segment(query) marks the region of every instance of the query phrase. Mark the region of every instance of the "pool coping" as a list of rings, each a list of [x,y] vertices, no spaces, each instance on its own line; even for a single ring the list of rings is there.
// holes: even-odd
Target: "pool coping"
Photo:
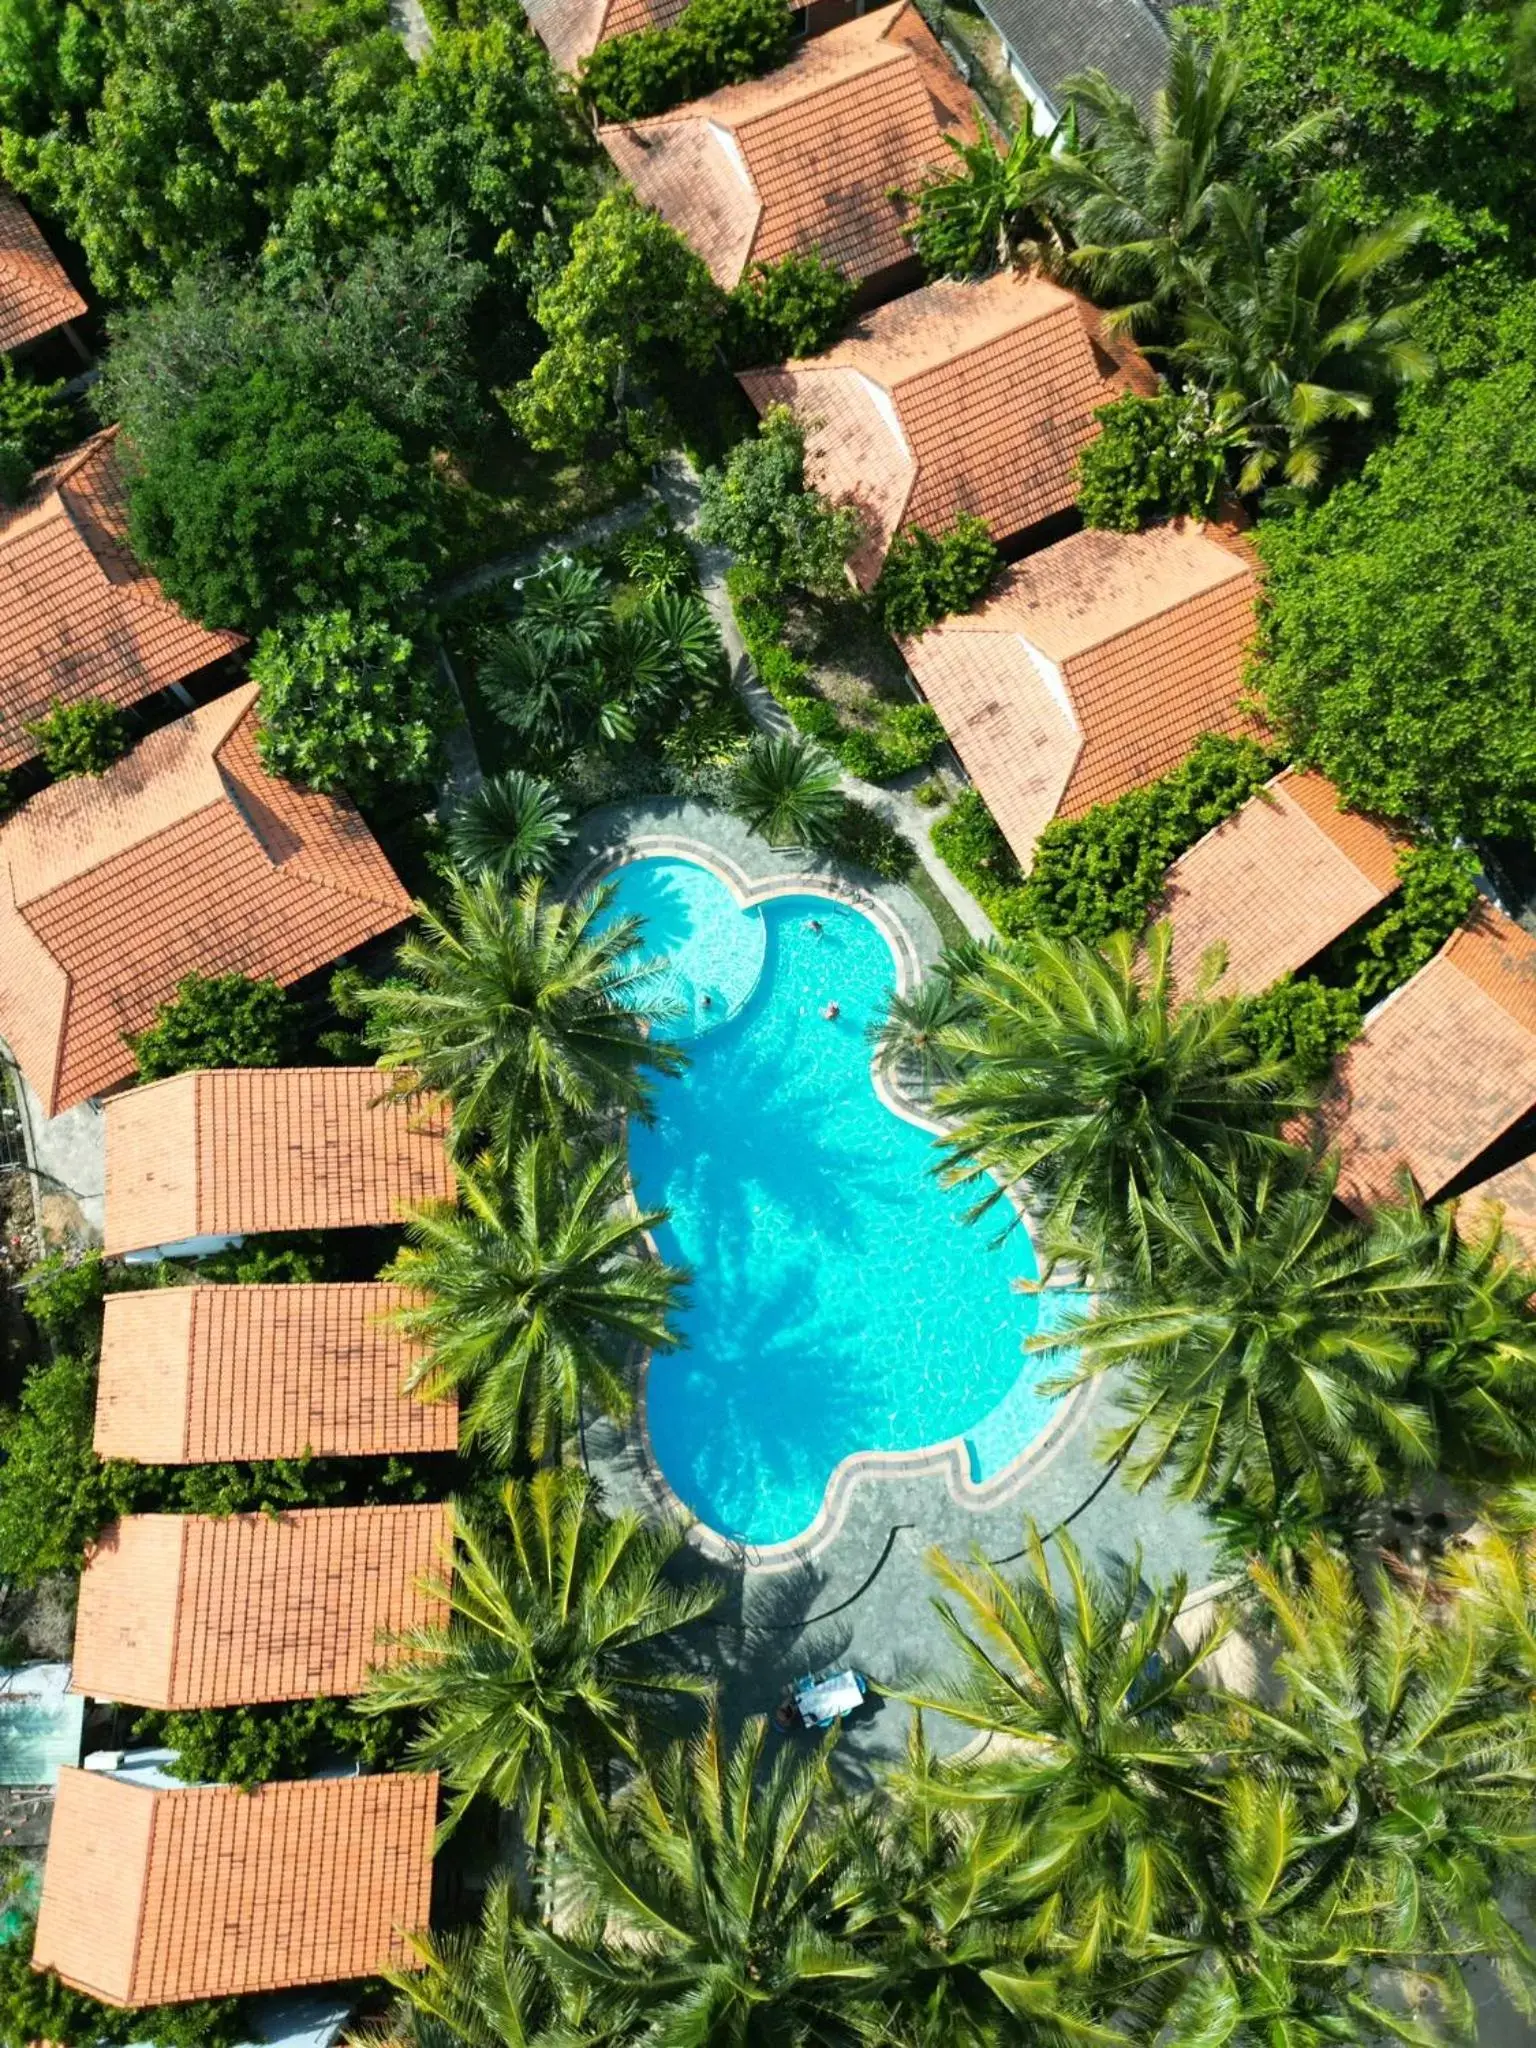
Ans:
[[[829,1547],[840,1534],[859,1487],[897,1478],[942,1477],[952,1501],[964,1510],[980,1512],[1004,1505],[1022,1486],[1053,1462],[1099,1402],[1103,1382],[1096,1379],[1063,1396],[1053,1417],[1001,1471],[980,1482],[972,1478],[965,1432],[910,1451],[870,1450],[851,1452],[832,1469],[814,1519],[793,1537],[777,1543],[757,1544],[715,1531],[677,1494],[663,1471],[649,1431],[647,1389],[652,1353],[646,1349],[638,1363],[635,1412],[631,1418],[641,1449],[641,1476],[657,1508],[667,1519],[684,1521],[690,1545],[716,1563],[745,1563],[765,1573],[797,1569]],[[597,851],[567,886],[572,898],[597,887],[618,869],[641,859],[674,857],[690,861],[716,875],[743,909],[786,896],[813,894],[856,908],[882,933],[892,953],[898,994],[907,994],[922,974],[918,948],[894,911],[855,882],[815,871],[790,872],[755,881],[720,849],[684,834],[641,831]],[[874,1056],[869,1067],[876,1096],[891,1113],[935,1136],[950,1127],[904,1096]],[[1034,1216],[1016,1186],[999,1184],[1036,1251]],[[1083,1290],[1081,1276],[1064,1270],[1029,1291]],[[637,1214],[639,1205],[630,1179],[625,1145],[626,1189]],[[647,1248],[659,1259],[659,1249],[647,1231]]]

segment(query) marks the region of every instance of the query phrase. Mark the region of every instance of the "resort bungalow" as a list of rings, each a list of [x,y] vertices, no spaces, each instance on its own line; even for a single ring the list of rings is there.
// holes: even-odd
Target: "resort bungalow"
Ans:
[[[806,429],[806,477],[820,492],[860,513],[865,531],[849,567],[861,589],[873,585],[892,540],[906,527],[946,530],[961,510],[984,518],[999,546],[1017,552],[1032,530],[1075,510],[1075,456],[1098,433],[1094,410],[1130,390],[1153,392],[1157,380],[1132,342],[1107,336],[1092,305],[1042,278],[1005,271],[980,283],[941,280],[868,314],[824,355],[742,373],[739,379],[759,412],[787,403]]]
[[[165,1465],[446,1452],[458,1444],[458,1413],[455,1399],[421,1401],[402,1391],[417,1354],[391,1320],[413,1298],[403,1288],[375,1283],[203,1285],[107,1295],[97,1389],[94,1444],[100,1458]]]
[[[446,1602],[422,1591],[427,1576],[445,1569],[452,1520],[445,1504],[404,1504],[213,1516],[158,1514],[124,1516],[91,1546],[81,1575],[71,1690],[95,1699],[172,1712],[360,1693],[370,1667],[387,1657],[389,1637],[446,1619]]]
[[[1343,808],[1336,787],[1315,772],[1290,769],[1278,776],[1233,815],[1192,846],[1168,871],[1166,893],[1158,913],[1173,922],[1173,973],[1181,986],[1193,985],[1207,951],[1218,944],[1226,950],[1226,968],[1217,986],[1222,994],[1255,995],[1306,966],[1398,888],[1397,861],[1408,840],[1375,821]]]
[[[25,728],[59,704],[94,698],[124,708],[195,676],[245,644],[238,633],[210,631],[183,616],[127,550],[127,498],[116,449],[116,429],[108,429],[36,476],[22,506],[0,516],[0,771],[11,769],[38,753],[38,743]]]
[[[0,185],[0,353],[18,352],[63,327],[86,311],[86,306],[28,213],[9,188]]]
[[[909,667],[1022,866],[1029,867],[1038,835],[1056,816],[1073,818],[1174,768],[1205,732],[1243,733],[1252,730],[1238,703],[1258,586],[1244,548],[1192,523],[1129,534],[1085,530],[1010,569],[996,594],[974,612],[952,617],[902,645]]]
[[[421,1203],[453,1200],[455,1184],[443,1142],[443,1113],[428,1106],[385,1098],[386,1079],[374,1068],[208,1070],[180,1075],[119,1094],[107,1102],[104,1247],[109,1257],[136,1253],[197,1255],[250,1233],[367,1227],[397,1223]]]
[[[136,2007],[346,1981],[413,1965],[409,1936],[425,1931],[429,1920],[438,1781],[435,1775],[386,1775],[264,1784],[250,1793],[226,1787],[172,1787],[70,1768],[60,1774],[33,1951],[34,1967],[54,1970],[66,1983],[114,2007]]]
[[[907,211],[898,195],[919,188],[929,172],[950,162],[944,136],[972,133],[969,96],[910,0],[882,8],[801,47],[788,64],[763,78],[733,85],[657,118],[599,129],[600,140],[637,195],[690,241],[724,291],[733,288],[753,265],[815,250],[862,286],[864,301],[873,302],[918,281],[922,270],[902,230]]]
[[[1536,940],[1491,905],[1482,904],[1429,963],[1373,1010],[1360,1037],[1340,1057],[1315,1121],[1322,1143],[1337,1145],[1342,1160],[1338,1190],[1341,1200],[1360,1212],[1395,1195],[1406,1172],[1427,1201],[1479,1187],[1536,1147]]]
[[[41,791],[0,828],[0,1029],[48,1116],[122,1086],[135,1072],[126,1036],[144,1029],[188,973],[240,972],[292,984],[406,919],[411,902],[359,814],[345,798],[301,790],[266,773],[256,751],[256,688],[248,685],[154,733],[100,777],[72,777]]]

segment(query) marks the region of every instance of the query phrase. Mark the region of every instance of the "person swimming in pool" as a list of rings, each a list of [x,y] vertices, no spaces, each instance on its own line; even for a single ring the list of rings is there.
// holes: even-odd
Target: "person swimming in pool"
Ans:
[[[831,1001],[826,1005],[821,1014],[827,1021],[835,1021],[840,1015],[840,1007],[836,1001]]]
[[[806,924],[808,931],[819,937],[824,935],[824,928],[820,919],[814,916],[807,919]]]

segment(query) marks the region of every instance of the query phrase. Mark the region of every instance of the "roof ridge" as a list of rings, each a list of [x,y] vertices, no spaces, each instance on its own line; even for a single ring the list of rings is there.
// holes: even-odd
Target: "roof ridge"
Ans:
[[[1232,572],[1193,592],[1177,592],[1168,580],[1158,584],[1156,601],[1133,620],[1062,657],[1059,664],[1064,668],[1087,655],[1097,653],[1142,630],[1150,623],[1227,590],[1230,585],[1245,577],[1252,581],[1252,572],[1234,555]],[[1026,557],[1018,566],[1025,567],[1030,558]]]
[[[1026,328],[1042,326],[1056,320],[1071,317],[1076,325],[1082,326],[1070,294],[1064,303],[1045,308],[1039,313],[998,328],[979,339],[903,375],[891,388],[903,390],[929,376],[952,372],[954,367],[984,350],[998,345]],[[1091,347],[1091,338],[1083,328],[1084,341]]]
[[[892,42],[886,34],[853,49],[842,68],[825,67],[819,74],[812,72],[757,112],[746,115],[734,122],[720,118],[715,125],[731,128],[737,134],[771,120],[776,120],[812,99],[841,86],[853,83],[873,72],[905,64],[915,69],[917,59],[907,46]],[[699,118],[708,121],[701,102],[695,102]],[[764,85],[766,79],[753,82]]]

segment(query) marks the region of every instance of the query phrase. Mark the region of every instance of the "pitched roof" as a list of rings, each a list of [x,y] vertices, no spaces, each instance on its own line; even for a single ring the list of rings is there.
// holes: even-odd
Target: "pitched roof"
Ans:
[[[83,314],[87,307],[24,207],[9,189],[0,185],[0,353],[17,349]]]
[[[422,1592],[422,1579],[441,1570],[450,1535],[449,1510],[442,1504],[412,1504],[213,1516],[158,1514],[124,1516],[90,1549],[80,1581],[71,1689],[101,1699],[168,1711],[359,1693],[371,1665],[385,1659],[382,1638],[445,1619],[446,1604]]]
[[[428,1927],[438,1781],[435,1775],[387,1775],[264,1784],[250,1794],[228,1787],[154,1788],[109,1775],[67,1768],[59,1773],[32,1962],[110,2005],[135,2006],[217,1997],[358,1978],[412,1963],[405,1935]]]
[[[761,413],[776,403],[789,404],[806,430],[808,478],[820,491],[862,513],[866,534],[850,565],[862,587],[873,582],[893,535],[906,524],[941,531],[961,509],[982,517],[1000,542],[1075,504],[1075,455],[1098,431],[1093,411],[1130,388],[1152,392],[1157,381],[1132,343],[1107,337],[1092,306],[1043,278],[1003,272],[982,282],[940,280],[870,313],[832,349],[815,358],[742,373],[739,379]]]
[[[581,60],[602,41],[647,29],[673,27],[688,0],[527,0],[525,11],[530,25],[544,42],[556,66],[573,73]]]
[[[764,77],[725,88],[658,118],[599,129],[600,140],[639,196],[692,242],[722,289],[730,290],[750,266],[815,248],[852,278],[866,279],[912,261],[911,247],[901,231],[906,211],[894,194],[919,187],[927,171],[949,160],[943,137],[970,133],[969,96],[910,0],[879,9],[801,45],[788,64]]]
[[[213,1070],[180,1075],[114,1096],[106,1103],[105,1250],[110,1255],[204,1238],[270,1231],[349,1228],[398,1222],[415,1205],[454,1198],[454,1183],[442,1139],[444,1120],[440,1110],[383,1098],[386,1078],[373,1068]]]
[[[1495,1209],[1500,1213],[1501,1230],[1515,1256],[1526,1262],[1536,1262],[1536,1156],[1520,1161],[1488,1179],[1460,1199],[1457,1224],[1467,1234],[1486,1225]]]
[[[36,755],[37,745],[24,728],[45,716],[55,703],[94,697],[124,708],[196,672],[245,644],[238,633],[210,631],[188,619],[171,603],[127,549],[127,502],[113,427],[38,474],[23,505],[0,518],[0,771]]]
[[[992,20],[1008,49],[1056,113],[1064,111],[1065,100],[1059,89],[1064,79],[1082,70],[1099,69],[1147,115],[1167,76],[1168,34],[1156,9],[1143,0],[982,0],[982,11]]]
[[[411,903],[360,815],[346,798],[305,791],[265,773],[256,751],[256,687],[247,685],[158,731],[100,777],[72,777],[41,792],[0,828],[0,1030],[50,1115],[130,1079],[135,1063],[124,1036],[146,1028],[185,974],[237,971],[290,984],[407,918]]]
[[[1245,552],[1198,525],[1180,523],[1130,535],[1086,530],[1013,566],[994,596],[975,612],[953,616],[902,647],[908,663],[1018,858],[1027,867],[1040,831],[1057,815],[1075,817],[1165,773],[1184,759],[1202,732],[1252,730],[1237,704],[1257,587]]]
[[[1257,994],[1285,975],[1301,969],[1397,888],[1397,857],[1410,842],[1403,835],[1342,807],[1337,790],[1324,778],[1308,771],[1287,770],[1185,853],[1169,870],[1161,914],[1173,920],[1173,973],[1179,983],[1191,983],[1208,948],[1225,945],[1228,963],[1219,985],[1224,994]]]
[[[413,1299],[407,1290],[379,1283],[203,1285],[112,1294],[106,1299],[96,1400],[95,1449],[102,1458],[169,1464],[444,1451],[457,1446],[457,1402],[419,1400],[401,1391],[416,1354],[389,1318]]]
[[[1430,1201],[1536,1104],[1536,940],[1490,905],[1483,903],[1433,960],[1385,1000],[1368,1018],[1362,1035],[1340,1057],[1317,1117],[1321,1136],[1340,1148],[1340,1198],[1359,1211],[1392,1196],[1405,1169]]]

